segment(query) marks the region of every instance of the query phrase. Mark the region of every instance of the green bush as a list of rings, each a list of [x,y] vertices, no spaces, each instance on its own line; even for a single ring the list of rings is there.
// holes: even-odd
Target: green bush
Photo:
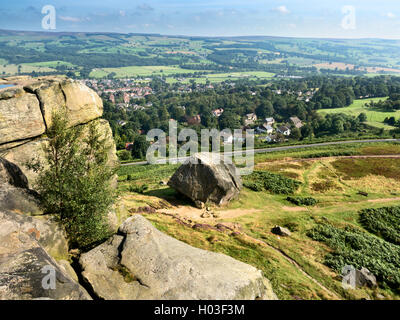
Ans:
[[[149,186],[146,184],[141,185],[137,186],[138,185],[131,186],[129,187],[129,191],[132,192],[138,193],[142,194],[149,189]]]
[[[244,177],[244,186],[252,190],[257,192],[264,191],[268,191],[274,194],[292,194],[297,191],[302,182],[289,178],[283,176],[278,174],[274,174],[266,171],[254,171],[251,175]]]
[[[296,205],[301,206],[313,206],[317,204],[318,202],[319,201],[311,197],[287,197],[287,199],[286,200]]]
[[[400,245],[400,207],[383,207],[385,208],[371,209],[365,209],[360,211],[360,222],[362,226],[370,232],[388,241],[397,245]]]
[[[364,267],[370,270],[377,278],[377,280],[393,288],[398,290],[400,285],[400,247],[362,231],[349,227],[342,229],[326,224],[320,224],[306,234],[314,240],[324,242],[335,251],[326,255],[325,260],[325,264],[340,273],[343,267],[347,265],[351,265],[358,269]]]
[[[118,156],[121,161],[125,161],[132,160],[131,154],[132,153],[126,150],[123,150],[118,152]]]
[[[87,251],[109,236],[109,231],[106,218],[108,212],[114,200],[114,192],[110,182],[116,171],[108,165],[108,154],[110,147],[105,141],[94,122],[87,126],[87,132],[84,132],[81,126],[69,128],[68,123],[68,117],[64,112],[53,113],[52,120],[52,126],[47,129],[48,144],[43,147],[45,162],[33,158],[26,166],[39,174],[34,187],[40,195],[41,206],[46,213],[56,215],[67,231],[71,247]]]

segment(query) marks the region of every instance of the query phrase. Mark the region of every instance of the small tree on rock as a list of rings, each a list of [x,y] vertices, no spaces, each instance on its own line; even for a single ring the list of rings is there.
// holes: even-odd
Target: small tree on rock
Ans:
[[[38,173],[35,188],[40,195],[41,205],[46,213],[56,215],[65,227],[72,247],[87,250],[103,240],[109,236],[109,232],[106,220],[106,216],[114,199],[114,191],[111,185],[111,180],[115,173],[115,169],[108,166],[108,153],[110,146],[107,145],[99,132],[95,122],[90,123],[85,131],[82,126],[68,128],[68,116],[63,112],[57,112],[52,115],[52,126],[47,130],[48,142],[43,148],[45,156],[43,162],[36,160],[31,160],[28,167]]]

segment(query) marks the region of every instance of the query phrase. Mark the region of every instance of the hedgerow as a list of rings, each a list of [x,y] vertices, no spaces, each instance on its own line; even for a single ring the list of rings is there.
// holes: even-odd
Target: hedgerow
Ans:
[[[278,174],[274,174],[266,171],[255,171],[250,175],[245,177],[244,186],[252,190],[257,192],[264,191],[268,191],[275,194],[292,194],[297,191],[301,184],[299,181],[289,178],[283,176]]]
[[[319,201],[314,198],[310,197],[287,197],[287,199],[286,200],[296,205],[301,206],[313,206],[317,204],[318,202]]]

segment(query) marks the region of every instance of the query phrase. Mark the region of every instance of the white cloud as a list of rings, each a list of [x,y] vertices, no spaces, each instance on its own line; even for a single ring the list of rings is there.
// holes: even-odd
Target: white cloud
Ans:
[[[126,16],[126,12],[122,10],[121,11],[120,9],[119,14],[121,17],[125,17]]]
[[[285,5],[284,5],[277,7],[275,10],[282,14],[289,14],[290,12]]]
[[[59,16],[60,19],[64,21],[73,22],[80,22],[84,20],[81,19],[76,17],[66,16]]]
[[[390,12],[389,11],[386,15],[389,19],[393,19],[397,17],[396,16],[394,13]]]

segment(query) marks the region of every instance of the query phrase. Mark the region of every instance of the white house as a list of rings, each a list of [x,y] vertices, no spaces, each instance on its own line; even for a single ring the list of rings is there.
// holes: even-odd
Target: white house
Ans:
[[[266,123],[267,124],[271,126],[275,123],[275,119],[272,117],[268,118],[265,119]]]
[[[286,136],[289,136],[291,133],[290,127],[289,129],[287,126],[282,126],[278,128],[277,131],[282,134]]]

